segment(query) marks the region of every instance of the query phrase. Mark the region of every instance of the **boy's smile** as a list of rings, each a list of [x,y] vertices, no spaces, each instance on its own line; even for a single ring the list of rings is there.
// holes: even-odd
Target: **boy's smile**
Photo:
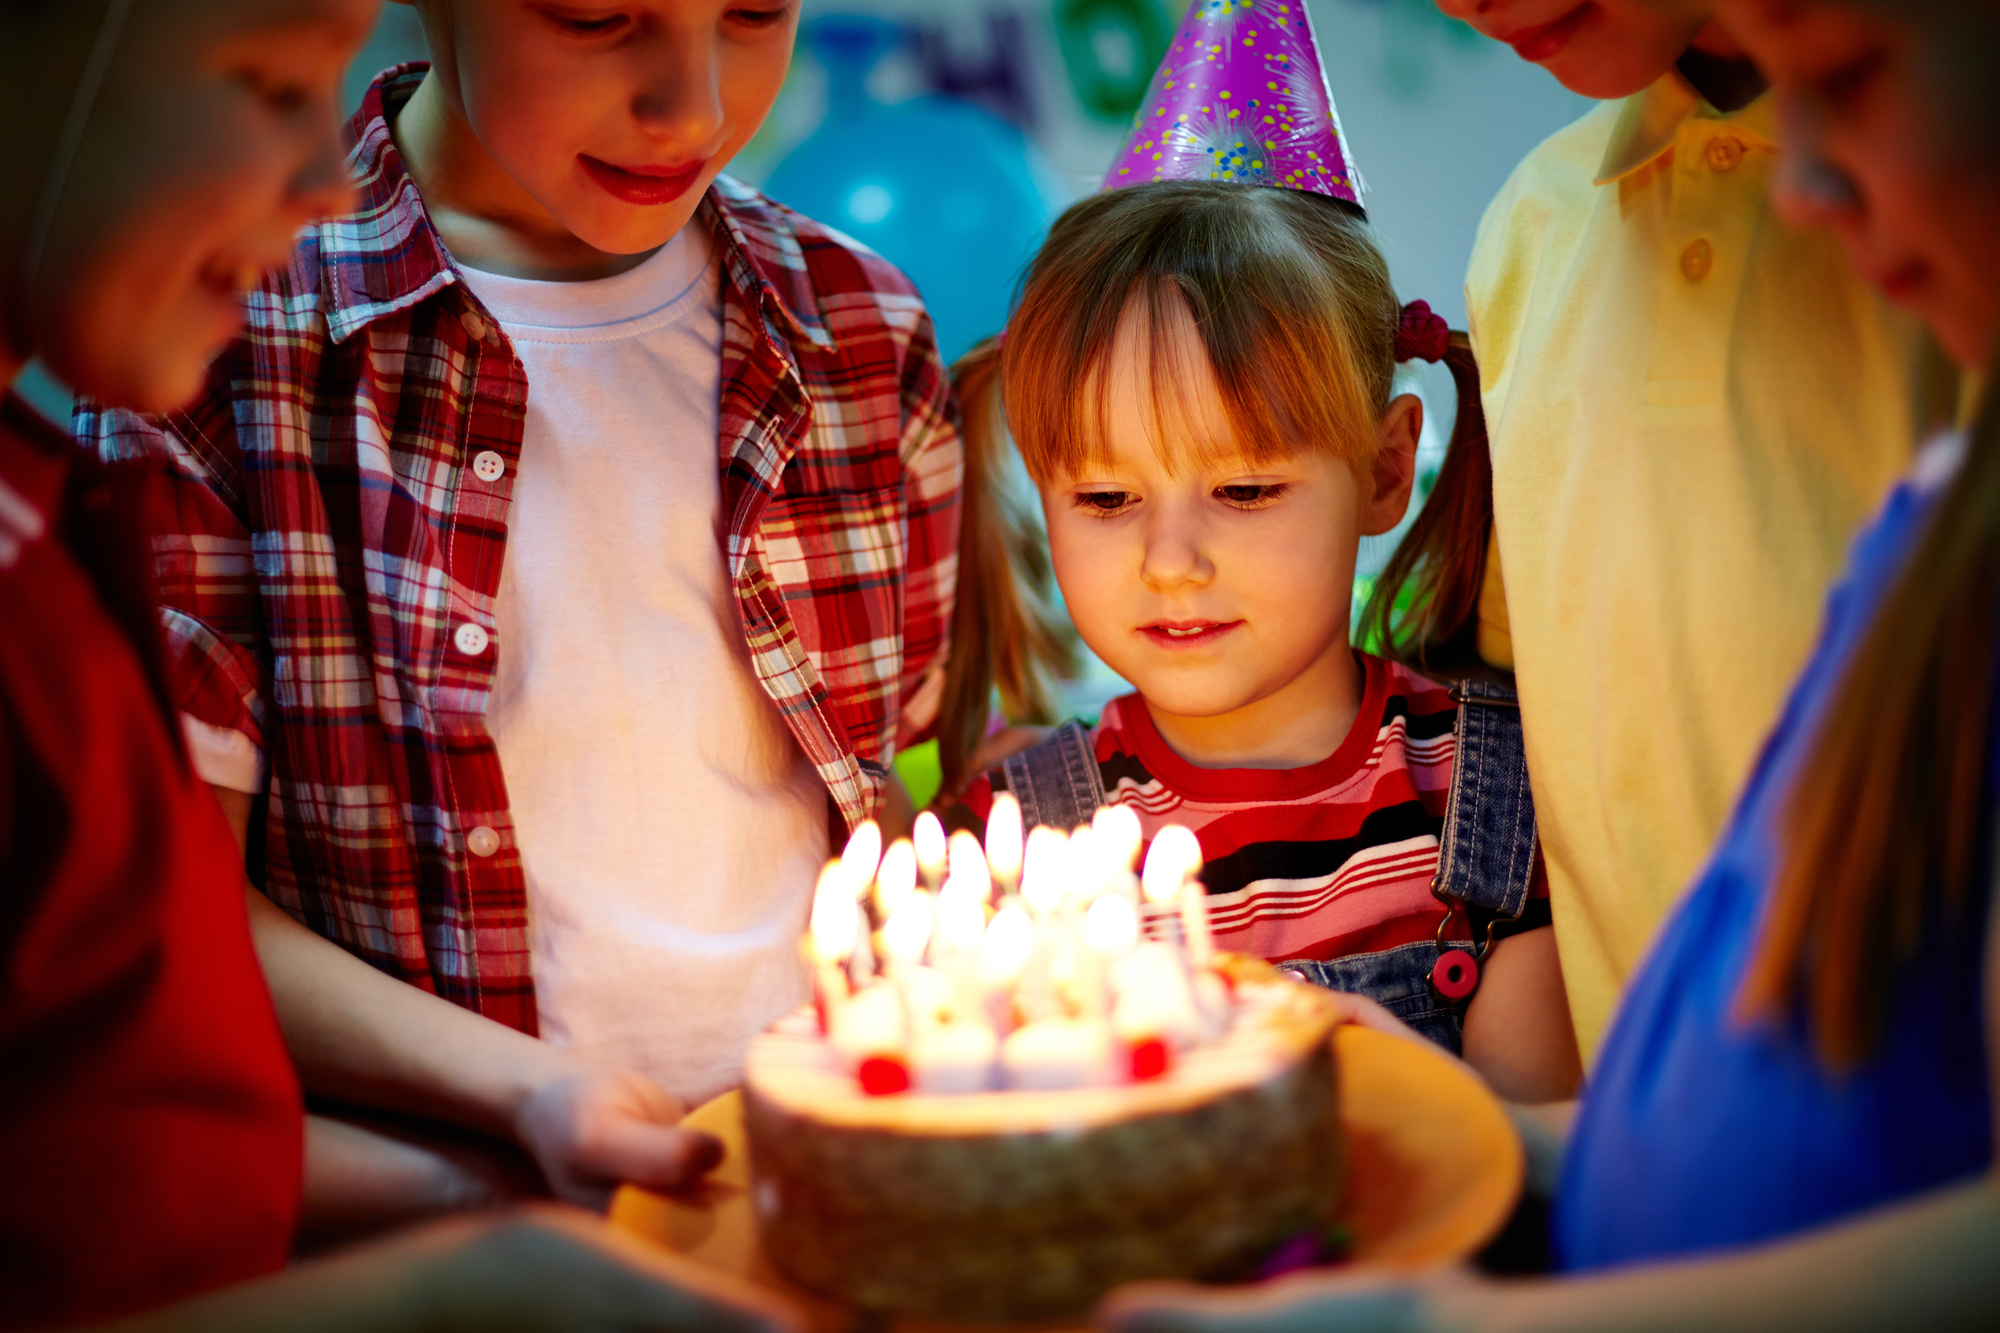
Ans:
[[[1293,766],[1323,759],[1344,740],[1359,702],[1360,674],[1347,638],[1358,536],[1392,528],[1405,509],[1420,410],[1414,399],[1399,399],[1390,412],[1379,464],[1359,467],[1331,451],[1304,451],[1278,458],[1251,457],[1236,447],[1205,352],[1183,314],[1177,322],[1174,385],[1180,411],[1154,415],[1143,316],[1125,317],[1101,379],[1107,407],[1102,454],[1076,475],[1047,478],[1042,487],[1053,562],[1067,608],[1085,643],[1138,690],[1164,739],[1186,758],[1204,766]],[[1154,441],[1157,428],[1210,444],[1170,469]]]
[[[547,0],[416,0],[433,58],[432,71],[394,120],[393,132],[439,233],[454,256],[471,268],[546,281],[605,277],[632,267],[687,225],[709,185],[759,129],[786,76],[796,29],[799,0],[629,0],[625,3],[552,3]]]

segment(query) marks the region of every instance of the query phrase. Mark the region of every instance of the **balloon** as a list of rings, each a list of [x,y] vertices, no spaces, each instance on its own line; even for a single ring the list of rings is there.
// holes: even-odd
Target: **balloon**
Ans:
[[[948,362],[1003,327],[1017,274],[1034,253],[1054,209],[1033,173],[1026,139],[1013,126],[960,99],[932,95],[887,105],[870,97],[865,86],[873,66],[909,36],[902,26],[871,17],[841,15],[821,17],[805,26],[804,41],[828,74],[828,111],[822,126],[779,161],[762,188],[769,196],[862,242],[901,268],[914,282],[932,314],[941,352]]]

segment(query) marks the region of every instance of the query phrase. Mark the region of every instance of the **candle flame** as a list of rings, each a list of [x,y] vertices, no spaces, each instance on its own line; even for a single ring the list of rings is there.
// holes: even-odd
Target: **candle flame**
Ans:
[[[953,952],[971,954],[978,952],[987,923],[983,897],[976,895],[968,880],[954,876],[938,896],[936,915],[936,931],[939,943]]]
[[[981,945],[981,977],[989,986],[1010,987],[1019,981],[1033,952],[1035,937],[1034,925],[1026,910],[1014,901],[1001,907],[987,926]]]
[[[1136,864],[1143,838],[1139,817],[1128,805],[1112,804],[1100,808],[1093,817],[1093,831],[1099,843],[1099,849],[1106,865],[1125,873],[1131,872]]]
[[[924,811],[916,817],[913,833],[915,857],[927,885],[934,886],[943,876],[946,867],[947,849],[945,834],[941,821],[931,811]]]
[[[913,844],[907,839],[899,839],[889,845],[882,857],[875,879],[876,905],[880,921],[887,922],[915,889],[918,870]]]
[[[1037,826],[1028,835],[1024,854],[1021,893],[1032,911],[1042,914],[1053,912],[1061,903],[1064,891],[1064,870],[1066,834],[1047,826]]]
[[[814,957],[818,962],[832,964],[842,963],[854,950],[858,936],[858,910],[842,862],[830,860],[820,873],[811,910],[810,929]]]
[[[1106,894],[1097,898],[1085,913],[1082,928],[1086,943],[1099,953],[1114,957],[1130,951],[1140,939],[1141,927],[1136,908],[1125,898],[1116,894]]]
[[[952,834],[949,841],[947,887],[958,886],[960,891],[975,898],[983,905],[991,896],[992,880],[985,854],[977,837],[969,832],[961,830]]]
[[[875,878],[883,850],[883,841],[880,827],[873,819],[865,820],[854,829],[840,858],[843,871],[846,875],[852,892],[858,898],[865,895],[871,882]]]
[[[882,931],[884,947],[891,958],[902,964],[914,965],[920,962],[930,939],[933,914],[932,894],[922,890],[912,889],[885,922]]]
[[[1181,825],[1168,825],[1156,835],[1146,857],[1142,882],[1146,901],[1160,905],[1171,904],[1178,899],[1182,884],[1201,868],[1202,858],[1198,839],[1192,831]]]
[[[993,875],[1010,887],[1018,884],[1022,873],[1024,856],[1022,814],[1018,801],[1012,794],[1003,792],[994,796],[986,827],[985,850]]]

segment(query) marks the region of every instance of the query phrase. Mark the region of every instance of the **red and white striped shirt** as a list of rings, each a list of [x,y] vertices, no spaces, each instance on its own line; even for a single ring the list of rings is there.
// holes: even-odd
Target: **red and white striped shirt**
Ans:
[[[1170,749],[1136,693],[1108,703],[1091,737],[1108,800],[1134,809],[1147,841],[1164,825],[1180,823],[1197,833],[1206,863],[1202,875],[1218,946],[1273,961],[1341,958],[1435,939],[1446,909],[1431,893],[1455,755],[1454,721],[1457,709],[1444,686],[1377,656],[1357,653],[1366,681],[1356,722],[1337,751],[1321,762],[1294,769],[1202,768]],[[995,789],[1005,790],[1004,774],[996,770],[976,780],[962,798],[971,817],[983,821]],[[1538,875],[1537,895],[1547,894]]]

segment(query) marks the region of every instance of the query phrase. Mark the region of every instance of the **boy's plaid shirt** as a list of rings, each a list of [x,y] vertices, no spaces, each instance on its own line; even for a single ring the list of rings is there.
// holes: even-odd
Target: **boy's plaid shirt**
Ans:
[[[162,453],[171,460],[156,500],[156,567],[180,708],[202,721],[245,733],[268,757],[265,891],[305,923],[386,971],[530,1033],[536,1030],[524,883],[496,751],[483,722],[502,642],[468,654],[458,631],[475,624],[490,636],[529,385],[502,332],[457,277],[391,139],[383,109],[415,90],[420,64],[378,78],[351,126],[362,207],[305,233],[290,268],[250,295],[247,329],[214,366],[207,396],[189,411],[157,419],[81,404],[75,429],[106,458]],[[719,533],[753,667],[851,824],[873,808],[895,745],[901,701],[943,657],[955,582],[961,449],[928,314],[906,279],[881,259],[723,177],[696,215],[715,235],[722,264]],[[507,464],[497,480],[481,480],[471,464],[489,449]]]

